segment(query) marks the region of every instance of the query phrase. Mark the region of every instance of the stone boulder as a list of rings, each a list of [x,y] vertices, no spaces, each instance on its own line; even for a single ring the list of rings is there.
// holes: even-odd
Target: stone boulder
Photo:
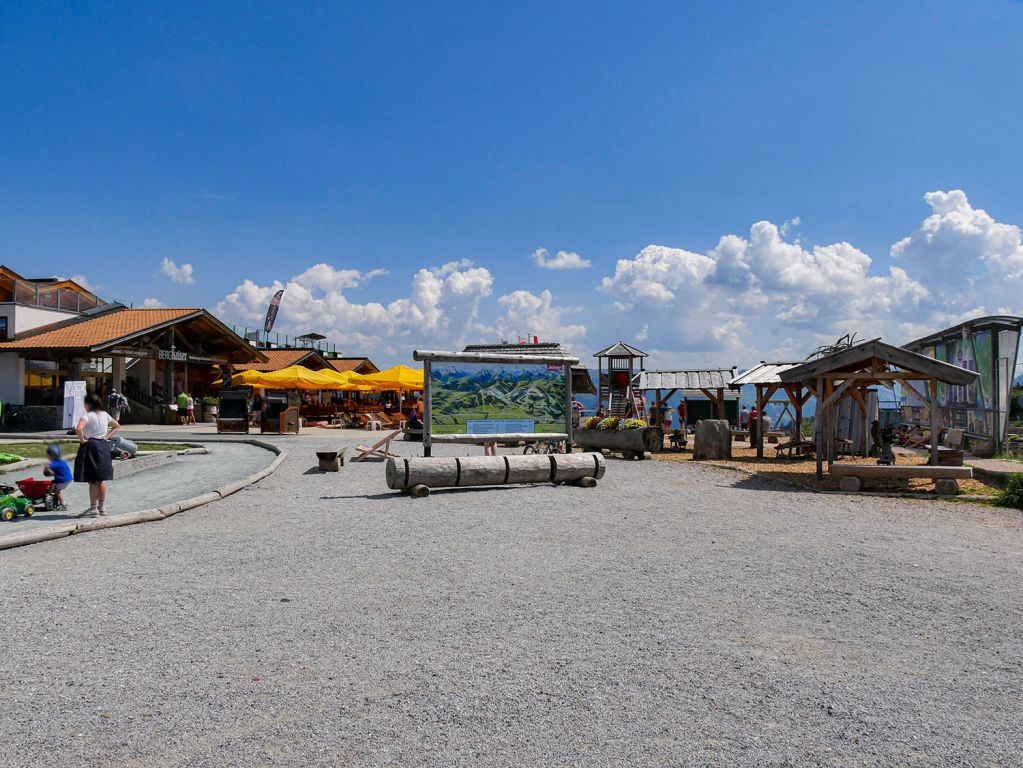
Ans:
[[[694,453],[693,460],[718,459],[732,459],[732,435],[728,420],[706,419],[697,422],[695,430]]]

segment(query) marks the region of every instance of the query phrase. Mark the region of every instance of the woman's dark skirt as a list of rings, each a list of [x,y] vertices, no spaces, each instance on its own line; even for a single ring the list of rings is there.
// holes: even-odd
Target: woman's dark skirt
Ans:
[[[74,481],[81,483],[96,482],[112,480],[113,472],[111,450],[108,440],[100,438],[92,438],[80,446],[75,458],[74,471]]]

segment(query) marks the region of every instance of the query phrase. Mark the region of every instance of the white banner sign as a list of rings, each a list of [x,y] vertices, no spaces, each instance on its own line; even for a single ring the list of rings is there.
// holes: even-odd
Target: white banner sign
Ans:
[[[74,428],[80,419],[85,415],[84,400],[86,393],[86,382],[71,380],[65,382],[64,391],[63,428],[68,429]]]

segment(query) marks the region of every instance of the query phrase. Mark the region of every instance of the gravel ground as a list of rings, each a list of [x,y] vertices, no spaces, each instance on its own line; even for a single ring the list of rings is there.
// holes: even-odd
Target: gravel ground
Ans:
[[[316,473],[314,452],[339,438],[277,438],[290,455],[275,475],[221,502],[158,522],[91,533],[0,553],[5,651],[0,656],[0,765],[309,766],[635,766],[686,765],[765,766],[1023,765],[1023,608],[1020,601],[1023,543],[1020,514],[966,504],[810,494],[690,463],[609,461],[607,478],[597,489],[540,486],[442,492],[415,501],[386,491],[381,463],[350,464],[337,474]]]

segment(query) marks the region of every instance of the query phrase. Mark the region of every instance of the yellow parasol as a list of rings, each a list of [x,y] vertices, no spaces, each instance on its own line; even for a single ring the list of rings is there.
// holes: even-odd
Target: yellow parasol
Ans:
[[[404,365],[399,365],[376,373],[363,376],[362,380],[373,385],[378,390],[398,390],[403,391],[420,390],[424,389],[424,375],[422,369],[414,369]]]
[[[269,371],[245,370],[232,375],[232,385],[247,385],[275,389],[294,389],[317,390],[338,389],[340,383],[337,378],[334,371],[314,371],[299,365],[295,365],[275,371]]]

